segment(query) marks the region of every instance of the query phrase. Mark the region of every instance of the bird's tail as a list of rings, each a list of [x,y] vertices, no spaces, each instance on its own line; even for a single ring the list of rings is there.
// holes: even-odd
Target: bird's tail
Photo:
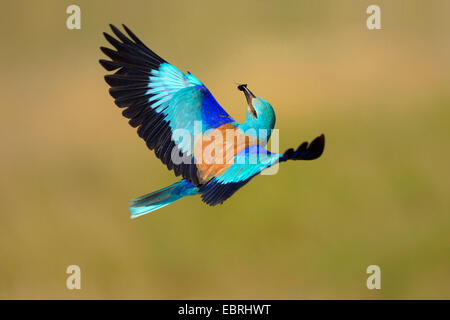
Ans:
[[[129,209],[131,213],[131,217],[132,219],[156,210],[161,208],[175,201],[180,199],[185,196],[193,195],[197,194],[199,189],[190,182],[184,179],[182,179],[174,184],[159,190],[140,197],[134,199],[130,201]]]

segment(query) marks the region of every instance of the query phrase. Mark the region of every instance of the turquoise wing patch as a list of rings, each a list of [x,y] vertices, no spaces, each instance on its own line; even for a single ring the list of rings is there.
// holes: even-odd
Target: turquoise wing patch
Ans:
[[[213,206],[223,202],[234,194],[234,193],[262,171],[278,162],[278,161],[282,155],[277,153],[272,153],[261,146],[257,145],[253,145],[243,150],[235,156],[233,164],[223,173],[209,181],[201,190],[202,196],[202,200],[206,203]]]

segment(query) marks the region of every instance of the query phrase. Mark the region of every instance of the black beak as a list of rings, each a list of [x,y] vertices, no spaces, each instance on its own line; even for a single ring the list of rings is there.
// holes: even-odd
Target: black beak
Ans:
[[[247,100],[248,104],[252,106],[252,99],[257,97],[247,88],[247,84],[242,84],[238,86],[238,90],[243,91]]]
[[[257,97],[247,88],[247,84],[242,84],[237,87],[238,89],[239,90],[244,92],[249,108],[250,106],[251,111],[256,118],[257,116],[256,110],[253,108],[252,100]]]

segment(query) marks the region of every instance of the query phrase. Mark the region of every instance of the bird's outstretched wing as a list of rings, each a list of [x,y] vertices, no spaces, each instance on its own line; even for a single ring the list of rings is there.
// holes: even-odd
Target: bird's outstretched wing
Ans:
[[[196,167],[193,155],[193,142],[173,133],[178,129],[182,129],[189,133],[193,140],[196,122],[202,125],[200,132],[215,128],[234,121],[218,103],[207,88],[195,77],[190,73],[185,74],[153,52],[124,25],[127,36],[111,24],[112,30],[117,39],[104,32],[105,38],[116,50],[101,46],[101,50],[112,60],[99,60],[100,64],[108,71],[115,72],[105,76],[105,80],[111,87],[109,91],[117,106],[124,109],[122,113],[125,117],[130,119],[129,124],[133,127],[137,127],[138,134],[146,143],[149,149],[154,150],[157,157],[167,166],[169,170],[173,169],[176,176],[181,175],[195,185],[199,184]],[[182,161],[173,161],[172,154],[177,154],[177,159]]]
[[[325,144],[325,137],[322,135],[313,140],[310,144],[304,142],[299,146],[297,150],[289,149],[283,154],[276,153],[272,153],[259,145],[250,146],[243,150],[235,156],[234,161],[227,170],[220,175],[212,179],[201,188],[202,196],[202,200],[206,203],[213,206],[222,203],[263,170],[279,162],[290,160],[311,160],[319,158],[323,152]]]

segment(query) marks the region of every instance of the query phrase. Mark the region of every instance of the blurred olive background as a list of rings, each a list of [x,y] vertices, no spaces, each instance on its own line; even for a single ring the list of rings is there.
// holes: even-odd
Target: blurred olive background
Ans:
[[[357,299],[450,298],[449,116],[450,92],[450,2],[446,1],[183,1],[80,1],[2,2],[0,25],[1,84],[0,233],[0,298],[129,299],[253,298],[284,299]],[[108,23],[126,24],[151,48],[183,71],[191,71],[208,86],[217,99],[238,122],[245,119],[245,100],[234,83],[245,82],[259,96],[266,98],[276,108],[281,151],[325,132],[327,143],[323,157],[318,161],[285,163],[276,176],[259,176],[222,205],[211,209],[194,196],[136,220],[130,220],[127,206],[130,199],[173,183],[177,179],[149,151],[115,106],[103,78],[105,72],[97,62],[103,56],[98,47],[106,44],[101,32],[108,31]],[[366,8],[373,3],[381,6],[382,31],[366,29]],[[66,268],[73,263],[81,267],[82,290],[66,290]],[[66,7],[72,3],[81,6],[81,30],[66,29]],[[381,266],[381,290],[366,289],[366,267],[373,264]]]

